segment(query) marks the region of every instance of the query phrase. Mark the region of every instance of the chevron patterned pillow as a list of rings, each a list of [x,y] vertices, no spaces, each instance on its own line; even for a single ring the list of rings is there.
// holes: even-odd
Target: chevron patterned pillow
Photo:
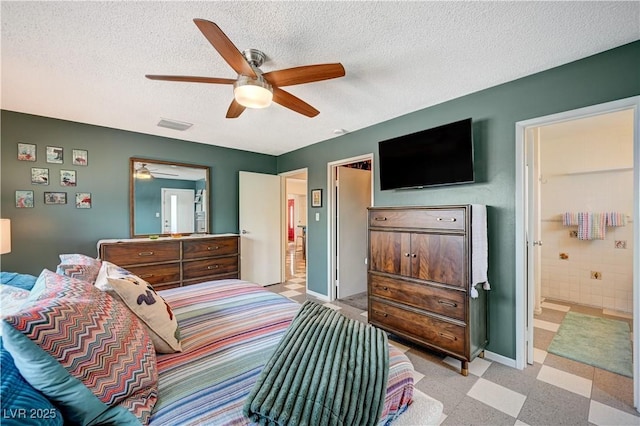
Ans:
[[[2,334],[5,347],[11,354],[18,369],[27,382],[41,392],[61,410],[66,420],[75,424],[146,424],[157,399],[157,376],[155,350],[143,325],[121,302],[85,282],[44,270],[38,279],[30,297],[32,302],[16,314],[2,318]]]
[[[97,259],[81,254],[59,254],[61,262],[57,267],[56,273],[92,283],[92,284],[96,281],[101,265],[101,261]]]

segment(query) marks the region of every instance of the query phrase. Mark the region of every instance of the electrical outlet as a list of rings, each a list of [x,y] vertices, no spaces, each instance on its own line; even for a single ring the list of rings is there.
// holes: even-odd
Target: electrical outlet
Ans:
[[[591,271],[591,279],[595,279],[600,280],[602,279],[602,273],[598,271]]]

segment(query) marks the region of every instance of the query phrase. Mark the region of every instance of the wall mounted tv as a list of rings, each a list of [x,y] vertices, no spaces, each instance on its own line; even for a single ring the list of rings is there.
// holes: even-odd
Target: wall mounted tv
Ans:
[[[472,129],[472,119],[468,118],[463,120],[414,133],[379,142],[379,161],[381,190],[448,185],[474,182],[474,163]]]

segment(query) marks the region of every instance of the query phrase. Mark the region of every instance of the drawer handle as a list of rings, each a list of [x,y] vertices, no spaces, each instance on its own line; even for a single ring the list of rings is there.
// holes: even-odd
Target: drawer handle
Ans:
[[[144,279],[150,278],[154,276],[154,274],[150,273],[151,274],[138,275],[139,278]]]
[[[220,248],[219,246],[215,246],[213,247],[209,246],[208,245],[207,250],[211,251],[209,250],[216,250]]]
[[[457,339],[456,337],[451,335],[440,332],[438,333],[441,337],[454,341],[458,340]]]
[[[387,221],[387,218],[385,217],[375,217],[374,220],[377,221]]]
[[[145,252],[140,252],[139,251],[138,256],[153,256],[154,254],[154,252],[152,251],[149,251]]]
[[[376,315],[383,316],[383,317],[387,317],[388,315],[388,314],[383,312],[377,311],[375,311]]]
[[[405,257],[409,257],[412,255],[409,253],[405,253],[404,255]]]
[[[457,303],[452,302],[444,300],[438,300],[438,303],[444,305],[452,307],[454,307],[454,308],[458,306]]]
[[[418,256],[414,253],[412,253],[411,256],[412,258],[416,258]]]
[[[386,291],[390,291],[389,290],[387,286],[383,286],[382,289],[382,290]]]
[[[438,216],[437,221],[457,222],[455,221],[458,219],[454,218],[445,218],[439,217]]]
[[[207,268],[208,270],[217,269],[219,268],[219,265],[211,265],[213,266],[208,266]]]

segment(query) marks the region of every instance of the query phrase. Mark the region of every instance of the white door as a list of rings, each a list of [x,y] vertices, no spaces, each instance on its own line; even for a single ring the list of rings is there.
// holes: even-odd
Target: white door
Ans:
[[[281,230],[281,180],[280,176],[240,171],[239,176],[239,224],[241,236],[241,279],[259,284],[264,286],[281,282],[281,240],[283,232]]]
[[[367,291],[367,266],[365,262],[367,255],[367,209],[371,204],[371,171],[345,167],[337,167],[337,287],[337,298],[345,298],[355,294]]]
[[[162,212],[162,225],[163,229],[162,233],[168,234],[173,233],[193,233],[195,222],[195,205],[194,201],[195,193],[194,189],[185,189],[161,188]]]
[[[527,212],[527,327],[527,363],[532,365],[534,361],[534,313],[541,313],[541,248],[542,244],[540,226],[540,176],[538,128],[527,129],[526,142],[527,158],[526,162],[527,174],[527,201],[529,208]]]

